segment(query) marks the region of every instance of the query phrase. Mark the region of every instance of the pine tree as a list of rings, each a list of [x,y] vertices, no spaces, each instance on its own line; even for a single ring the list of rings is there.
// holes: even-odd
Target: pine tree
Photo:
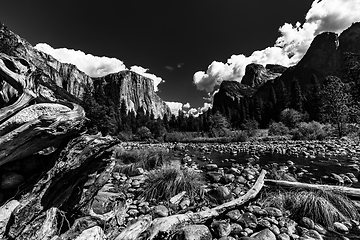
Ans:
[[[299,82],[297,78],[294,78],[291,84],[291,96],[290,107],[300,112],[304,111],[303,110],[303,103],[302,105],[303,98],[301,88]]]
[[[317,75],[312,75],[311,80],[311,82],[312,86],[311,86],[309,95],[308,100],[308,112],[310,116],[311,119],[315,121],[320,121],[321,100],[321,87],[317,77],[315,76]]]
[[[339,137],[343,136],[344,132],[344,127],[348,119],[349,113],[349,109],[347,105],[349,102],[349,95],[346,91],[345,85],[340,78],[333,76],[326,77],[323,85],[322,96],[322,117],[324,121],[329,122],[337,126],[338,132]]]
[[[289,96],[288,91],[284,84],[282,80],[280,78],[276,93],[277,100],[276,107],[276,121],[282,111],[283,110],[289,107]]]

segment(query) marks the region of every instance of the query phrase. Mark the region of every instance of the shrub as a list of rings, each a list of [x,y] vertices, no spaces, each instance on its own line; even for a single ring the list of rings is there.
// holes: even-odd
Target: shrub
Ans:
[[[245,123],[242,124],[241,127],[242,130],[245,130],[248,136],[251,137],[255,136],[257,134],[258,126],[259,128],[259,123],[255,120],[251,119],[253,120],[246,120]]]
[[[144,192],[139,196],[149,201],[151,199],[155,199],[158,201],[168,200],[172,197],[185,190],[191,201],[192,200],[197,197],[203,198],[204,194],[203,186],[205,183],[201,174],[191,169],[180,169],[179,167],[171,166],[165,166],[160,169],[150,172],[147,176],[146,184]]]
[[[285,124],[281,122],[277,123],[278,122],[272,122],[269,126],[269,131],[268,133],[270,136],[279,135],[281,136],[289,134],[289,130],[287,126],[285,126]]]
[[[143,126],[141,127],[139,127],[136,132],[137,138],[138,136],[140,140],[146,140],[152,138],[152,134],[150,130],[147,127]]]
[[[293,139],[296,140],[321,140],[325,138],[327,134],[323,128],[323,125],[315,121],[314,121],[307,123],[303,122],[299,124],[298,128],[297,128],[292,131]]]
[[[229,124],[226,118],[218,112],[217,111],[214,115],[210,116],[209,123],[210,121],[210,136],[213,137],[224,137],[229,136],[230,132],[229,128]]]
[[[231,138],[231,142],[244,142],[248,141],[249,137],[248,133],[244,131],[235,131],[234,133],[233,131]]]
[[[164,137],[164,141],[167,142],[190,142],[194,139],[201,136],[201,134],[197,132],[169,132],[171,133],[166,133]]]
[[[287,109],[289,108],[285,109],[280,113],[280,121],[286,125],[284,126],[286,126],[291,129],[296,127],[300,122],[305,120],[306,116],[303,114],[293,109]]]
[[[338,221],[340,222],[345,221],[350,219],[357,220],[359,219],[359,214],[353,203],[347,197],[330,191],[312,190],[286,191],[279,190],[278,191],[265,193],[261,200],[264,206],[269,206],[276,207],[282,210],[289,210],[291,214],[290,217],[297,221],[300,221],[302,217],[307,217],[313,220],[314,222],[319,223],[328,228],[332,228],[334,222]]]
[[[133,136],[131,132],[119,132],[117,136],[118,139],[122,141],[129,141],[133,140]]]
[[[116,170],[123,173],[128,173],[132,172],[137,168],[142,168],[146,170],[151,170],[157,167],[162,166],[170,161],[168,151],[159,148],[151,149],[139,149],[130,151],[126,151],[121,148],[116,148],[114,156],[118,161],[116,166]]]

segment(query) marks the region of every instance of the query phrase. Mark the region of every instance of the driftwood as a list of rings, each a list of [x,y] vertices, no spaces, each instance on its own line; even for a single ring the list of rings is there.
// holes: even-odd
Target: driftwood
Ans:
[[[134,223],[130,225],[121,232],[115,239],[116,240],[136,240],[140,239],[140,235],[146,231],[150,225],[151,223],[152,218],[150,215],[146,215],[142,217],[141,217]]]
[[[255,198],[262,188],[264,184],[264,178],[266,174],[266,170],[262,170],[257,180],[251,189],[244,195],[238,198],[218,206],[211,209],[198,212],[194,212],[182,214],[178,214],[166,217],[158,218],[154,219],[151,224],[148,230],[149,239],[154,239],[160,235],[167,236],[173,231],[181,224],[191,223],[192,224],[198,224],[206,222],[208,220],[218,216],[226,211],[240,206],[252,199]]]
[[[278,180],[274,180],[266,179],[265,181],[265,185],[272,186],[279,186],[289,188],[301,188],[310,189],[321,190],[332,191],[347,195],[348,197],[354,199],[352,198],[359,199],[360,197],[360,189],[348,187],[334,185],[312,184],[297,182],[293,182]]]
[[[61,151],[53,168],[49,170],[41,180],[33,187],[32,191],[22,197],[20,204],[13,212],[13,222],[9,229],[8,235],[13,238],[21,236],[26,228],[29,224],[34,225],[38,220],[38,216],[52,207],[56,207],[68,212],[72,212],[80,209],[93,197],[88,195],[81,197],[83,187],[88,175],[97,171],[103,171],[110,160],[111,151],[106,151],[119,142],[110,137],[105,137],[86,135],[83,136],[76,138],[69,142],[66,148]],[[82,199],[82,204],[78,204],[80,199]]]
[[[39,70],[32,66],[24,60],[20,61],[14,57],[11,57],[4,54],[0,54],[0,78],[16,90],[19,96],[15,103],[0,109],[0,166],[8,162],[20,159],[51,146],[56,146],[62,142],[62,140],[69,136],[73,136],[80,131],[83,126],[86,119],[84,109],[66,91],[58,87]]]

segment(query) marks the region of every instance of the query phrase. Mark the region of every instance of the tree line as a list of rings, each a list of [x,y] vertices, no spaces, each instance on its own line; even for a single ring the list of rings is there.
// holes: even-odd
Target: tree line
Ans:
[[[155,118],[153,112],[146,110],[141,106],[135,111],[127,108],[124,98],[120,103],[115,102],[105,94],[103,88],[99,87],[92,91],[87,87],[84,92],[83,103],[89,123],[88,128],[94,132],[100,131],[104,134],[117,135],[126,133],[161,138],[166,132],[198,132],[209,133],[214,136],[219,135],[214,129],[245,129],[261,127],[266,129],[271,122],[279,122],[280,114],[286,109],[292,109],[302,114],[304,121],[314,121],[333,124],[337,127],[340,136],[344,131],[344,127],[347,122],[359,122],[360,83],[345,84],[336,76],[327,76],[322,85],[314,74],[311,78],[311,83],[305,95],[298,79],[294,78],[288,91],[281,79],[278,83],[276,89],[272,84],[268,86],[267,95],[255,95],[250,98],[241,98],[235,106],[217,105],[196,117],[186,114],[180,110],[177,116],[173,114],[169,117],[166,113],[162,118]]]

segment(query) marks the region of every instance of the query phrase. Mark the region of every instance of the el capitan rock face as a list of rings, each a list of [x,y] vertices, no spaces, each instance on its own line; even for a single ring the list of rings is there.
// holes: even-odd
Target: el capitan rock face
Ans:
[[[155,117],[163,117],[164,113],[170,114],[169,108],[155,92],[152,80],[130,71],[124,71],[106,76],[101,78],[92,78],[81,71],[73,64],[61,63],[51,56],[36,49],[28,42],[7,28],[4,24],[0,23],[0,51],[14,57],[25,60],[39,69],[46,75],[59,87],[64,89],[80,101],[81,100],[86,86],[92,88],[94,83],[100,83],[106,88],[110,86],[111,94],[107,95],[112,98],[111,101],[120,103],[122,98],[124,98],[128,108],[136,110],[139,106],[143,106],[144,109],[154,113]],[[17,91],[8,84],[0,80],[0,106],[8,105],[14,102],[18,95]],[[117,94],[112,93],[117,91]]]
[[[165,113],[169,116],[171,115],[169,107],[166,104],[154,91],[153,81],[147,78],[129,70],[125,70],[117,73],[107,75],[103,77],[98,78],[94,78],[94,89],[102,87],[106,96],[108,96],[112,99],[115,104],[121,104],[121,100],[124,99],[129,111],[130,110],[134,110],[134,113],[141,105],[145,111],[153,112],[155,117],[162,117]]]

